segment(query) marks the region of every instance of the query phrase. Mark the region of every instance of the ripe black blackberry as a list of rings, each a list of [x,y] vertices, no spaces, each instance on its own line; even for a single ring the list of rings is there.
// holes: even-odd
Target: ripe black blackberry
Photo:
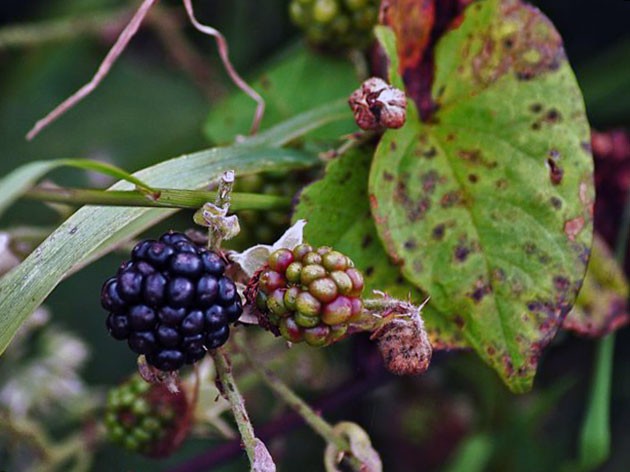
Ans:
[[[144,354],[149,364],[163,371],[175,371],[185,363],[192,364],[203,358],[207,349],[213,349],[225,344],[229,335],[229,323],[235,322],[242,313],[241,299],[232,280],[224,275],[225,263],[217,253],[198,247],[185,234],[170,232],[161,236],[158,241],[146,240],[137,244],[132,251],[130,260],[123,263],[116,274],[104,283],[101,294],[101,305],[110,312],[106,324],[110,334],[117,340],[127,340],[129,346],[136,354]]]

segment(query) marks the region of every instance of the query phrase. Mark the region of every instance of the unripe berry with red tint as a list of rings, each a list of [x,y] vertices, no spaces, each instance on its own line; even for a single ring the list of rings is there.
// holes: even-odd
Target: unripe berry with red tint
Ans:
[[[110,390],[108,394],[104,417],[104,421],[108,439],[130,451],[153,457],[166,457],[178,448],[187,435],[190,425],[190,406],[184,391],[180,388],[178,392],[173,393],[163,384],[150,384],[146,382],[138,375],[134,375],[124,383]]]
[[[361,298],[364,282],[361,274],[347,256],[328,247],[314,248],[307,244],[302,244],[292,249],[278,249],[270,255],[265,269],[260,273],[257,288],[256,306],[285,339],[295,343],[303,341],[312,346],[327,346],[342,338],[345,334],[349,323],[359,316],[363,308]]]

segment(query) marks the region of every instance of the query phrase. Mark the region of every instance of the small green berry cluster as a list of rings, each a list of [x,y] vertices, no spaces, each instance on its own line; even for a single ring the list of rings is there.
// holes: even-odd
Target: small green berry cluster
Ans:
[[[366,48],[372,40],[372,28],[376,25],[378,18],[379,0],[292,0],[289,9],[291,20],[304,31],[308,40],[315,45],[348,48]]]
[[[238,213],[241,230],[236,242],[244,241],[244,247],[254,244],[269,244],[275,241],[290,224],[290,215],[285,211],[242,211]],[[234,190],[240,192],[292,197],[297,193],[301,186],[302,176],[295,178],[286,172],[267,172],[258,174],[249,175],[237,178]]]
[[[332,344],[344,336],[350,323],[359,317],[363,307],[361,298],[364,282],[361,272],[356,269],[352,261],[345,255],[328,247],[314,248],[307,244],[300,244],[292,250],[279,248],[269,256],[268,265],[259,275],[256,302],[258,309],[265,314],[270,324],[276,327],[284,338],[295,343],[303,341],[312,346],[324,346]]]
[[[187,426],[185,421],[188,404],[185,394],[181,391],[172,394],[163,384],[148,384],[139,375],[135,375],[128,380],[110,391],[107,398],[105,414],[105,424],[108,438],[113,442],[131,451],[154,457],[159,457],[168,455],[176,449],[185,435],[178,434]]]

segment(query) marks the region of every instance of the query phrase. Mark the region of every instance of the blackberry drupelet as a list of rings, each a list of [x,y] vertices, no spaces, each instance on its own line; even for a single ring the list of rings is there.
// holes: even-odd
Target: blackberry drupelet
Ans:
[[[314,248],[307,244],[300,244],[292,250],[279,248],[269,256],[267,266],[258,276],[256,296],[256,305],[271,325],[275,326],[284,338],[295,343],[303,341],[312,346],[324,346],[332,344],[344,336],[350,323],[358,319],[362,311],[361,293],[364,285],[363,277],[348,257],[328,247]]]
[[[127,340],[129,346],[136,354],[144,354],[149,364],[163,371],[175,371],[185,364],[192,364],[203,358],[207,349],[214,349],[224,344],[229,337],[229,323],[235,322],[242,314],[242,304],[234,282],[224,274],[226,266],[222,258],[216,253],[197,246],[184,234],[169,231],[157,240],[146,240],[137,244],[132,251],[131,260],[123,263],[116,274],[104,283],[101,294],[101,305],[110,312],[106,324],[111,336],[118,340]]]

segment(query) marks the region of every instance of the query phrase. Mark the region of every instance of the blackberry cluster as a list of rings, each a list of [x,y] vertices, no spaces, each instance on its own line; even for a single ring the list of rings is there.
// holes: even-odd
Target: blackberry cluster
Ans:
[[[269,256],[268,266],[259,274],[256,298],[256,305],[271,325],[275,326],[284,338],[295,343],[303,341],[312,346],[324,346],[332,344],[344,336],[349,324],[360,316],[362,309],[361,293],[364,285],[363,277],[348,257],[328,247],[314,248],[307,244],[301,244],[292,250],[286,249],[278,249]]]
[[[110,312],[106,324],[110,334],[117,340],[127,340],[130,349],[138,354],[144,354],[149,364],[163,371],[175,371],[185,363],[192,364],[203,358],[207,349],[213,349],[225,344],[229,335],[229,323],[236,321],[242,313],[242,304],[234,282],[224,274],[226,266],[220,255],[197,246],[184,234],[169,231],[157,240],[146,240],[137,244],[132,251],[131,260],[123,263],[116,274],[104,283],[101,295],[102,306]]]
[[[315,45],[335,48],[339,47],[346,48],[366,48],[372,40],[372,28],[376,25],[378,18],[379,0],[292,0],[289,9],[291,20],[304,31],[308,40]]]
[[[140,376],[135,375],[108,393],[104,419],[107,435],[110,440],[128,450],[155,457],[166,456],[179,446],[189,426],[188,403],[185,393],[181,390],[175,393],[171,392],[162,384],[148,384]]]

